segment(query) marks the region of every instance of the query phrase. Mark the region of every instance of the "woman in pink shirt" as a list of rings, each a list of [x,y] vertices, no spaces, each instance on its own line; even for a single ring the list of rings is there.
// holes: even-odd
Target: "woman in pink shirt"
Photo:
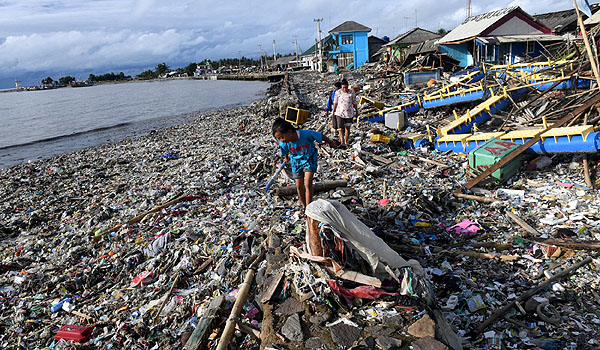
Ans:
[[[348,88],[348,80],[342,79],[342,88],[335,93],[333,110],[336,117],[340,141],[342,147],[347,145],[350,133],[350,129],[354,119],[358,114],[357,100],[354,92]]]

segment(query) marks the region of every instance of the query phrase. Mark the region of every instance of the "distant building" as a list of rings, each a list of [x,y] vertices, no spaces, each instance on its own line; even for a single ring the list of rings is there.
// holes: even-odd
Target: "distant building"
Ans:
[[[579,31],[577,20],[577,16],[574,8],[566,10],[534,15],[533,18],[538,22],[543,23],[546,27],[550,28],[553,34],[562,36],[567,35],[575,36]],[[600,12],[597,11],[600,9],[600,4],[590,4],[591,9],[593,14],[598,14],[600,17]],[[592,21],[586,15],[582,13],[582,17],[585,24],[589,24]]]
[[[315,38],[315,44],[301,54],[301,60],[310,66],[314,70],[318,70],[319,53],[317,40]],[[333,50],[336,42],[331,34],[321,39],[322,50],[323,56],[323,61],[327,61],[327,53]]]
[[[401,63],[406,59],[406,55],[409,47],[414,44],[418,44],[432,39],[437,39],[441,37],[439,34],[417,27],[409,31],[399,35],[395,38],[385,45],[389,56],[394,59]]]
[[[369,62],[375,62],[379,61],[382,57],[383,52],[380,53],[380,49],[390,40],[388,39],[387,41],[382,38],[381,39],[372,35],[368,37],[369,58]]]
[[[349,68],[358,68],[369,60],[369,49],[368,34],[372,29],[353,21],[346,21],[329,31],[335,41],[335,48],[329,51],[329,54],[337,64],[335,68],[338,66]]]
[[[550,57],[546,45],[562,42],[562,38],[551,34],[552,30],[541,23],[537,22],[528,14],[519,7],[516,6],[468,18],[460,25],[439,40],[440,51],[449,55],[460,62],[461,67],[471,66],[476,63],[510,64],[544,55]]]

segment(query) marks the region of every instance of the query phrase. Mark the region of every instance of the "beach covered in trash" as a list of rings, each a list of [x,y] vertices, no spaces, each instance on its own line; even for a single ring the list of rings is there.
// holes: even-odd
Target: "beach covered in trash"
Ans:
[[[407,112],[390,106],[409,105],[414,99],[435,96],[436,85],[408,88],[387,65],[375,65],[343,75],[359,91],[361,118],[382,117],[379,121],[362,120],[352,128],[350,147],[337,149],[322,147],[315,181],[316,197],[303,218],[291,180],[282,173],[267,193],[264,187],[279,165],[278,146],[270,131],[273,119],[293,107],[311,112],[303,128],[326,132],[335,139],[323,110],[328,93],[339,75],[308,72],[290,74],[271,88],[267,97],[248,106],[198,115],[194,122],[157,131],[144,136],[0,170],[0,227],[3,247],[2,252],[0,344],[6,348],[228,349],[243,348],[280,349],[499,349],[504,348],[585,349],[597,347],[600,304],[598,262],[600,212],[596,183],[586,184],[584,162],[597,180],[596,153],[522,153],[515,170],[500,182],[489,176],[471,186],[478,174],[492,167],[473,169],[468,154],[440,148],[451,143],[465,145],[467,140],[441,142],[433,136],[476,107],[479,101]],[[511,127],[539,127],[548,123],[535,113],[546,109],[592,121],[598,112],[585,104],[597,95],[595,91],[553,90],[518,110],[540,93],[520,94],[505,111],[495,109],[490,122],[468,126],[470,137],[496,130],[512,108]],[[322,257],[308,254],[305,236],[316,231],[322,238]],[[390,114],[394,115],[395,129],[383,126]],[[503,140],[499,147],[507,150],[517,139]],[[438,84],[452,84],[448,75],[438,80]]]

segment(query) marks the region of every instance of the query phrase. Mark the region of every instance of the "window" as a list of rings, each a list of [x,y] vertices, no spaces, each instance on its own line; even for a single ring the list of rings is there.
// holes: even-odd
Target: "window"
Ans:
[[[531,53],[535,52],[535,41],[528,41],[527,43],[527,47],[526,49],[527,53]]]
[[[351,35],[342,35],[341,38],[341,44],[344,45],[353,44],[353,36]]]

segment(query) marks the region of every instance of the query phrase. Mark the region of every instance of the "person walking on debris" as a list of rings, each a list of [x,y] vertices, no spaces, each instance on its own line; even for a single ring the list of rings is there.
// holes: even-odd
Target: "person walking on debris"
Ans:
[[[341,146],[347,146],[350,133],[350,129],[354,118],[358,115],[358,111],[356,95],[353,91],[348,88],[348,81],[344,78],[341,83],[342,85],[335,95],[333,109],[335,115],[337,119],[337,124]]]
[[[317,169],[318,151],[315,145],[315,141],[319,143],[326,142],[331,148],[337,148],[336,142],[319,132],[302,129],[297,129],[290,123],[281,118],[277,118],[274,122],[272,128],[272,135],[281,143],[279,144],[281,153],[291,165],[294,181],[295,179],[299,199],[304,210],[308,204],[312,202],[314,189],[313,186],[313,177]]]
[[[341,82],[337,81],[334,84],[334,89],[330,92],[327,103],[326,108],[326,118],[330,117],[329,116],[329,113],[332,112],[332,127],[336,130],[338,129],[337,124],[337,120],[333,109],[335,94],[341,87]]]

